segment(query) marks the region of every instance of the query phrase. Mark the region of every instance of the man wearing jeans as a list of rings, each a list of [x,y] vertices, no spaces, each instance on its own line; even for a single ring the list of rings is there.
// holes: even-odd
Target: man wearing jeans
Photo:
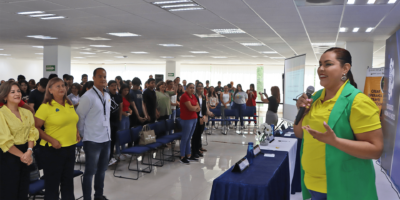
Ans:
[[[105,172],[108,166],[110,150],[111,133],[110,122],[110,112],[111,102],[110,95],[103,89],[107,86],[106,71],[102,68],[96,68],[93,74],[94,87],[85,93],[81,98],[79,103],[80,103],[76,111],[79,116],[78,129],[83,138],[83,146],[85,153],[86,160],[85,163],[85,171],[83,177],[83,194],[84,200],[91,200],[92,186],[92,182],[93,176],[95,176],[94,189],[95,189],[94,200],[108,200],[103,194]]]

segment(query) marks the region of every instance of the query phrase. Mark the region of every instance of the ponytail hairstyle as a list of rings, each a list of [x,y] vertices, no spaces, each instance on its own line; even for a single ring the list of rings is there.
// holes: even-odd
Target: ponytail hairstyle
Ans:
[[[342,67],[345,65],[343,64],[350,63],[348,64],[352,65],[352,59],[351,55],[349,51],[345,49],[337,47],[333,47],[325,51],[324,53],[330,52],[334,52],[336,55],[336,59],[340,62]],[[350,69],[346,75],[351,85],[353,85],[356,89],[357,87],[357,85],[355,81],[354,80],[353,74],[352,73]]]

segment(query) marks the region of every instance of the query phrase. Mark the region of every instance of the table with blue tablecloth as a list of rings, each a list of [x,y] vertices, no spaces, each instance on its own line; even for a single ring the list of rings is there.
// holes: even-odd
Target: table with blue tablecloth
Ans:
[[[290,184],[289,161],[288,152],[280,151],[262,150],[258,156],[254,158],[253,164],[249,166],[246,170],[241,173],[236,172],[232,172],[233,166],[213,181],[212,191],[210,199],[213,200],[278,200],[290,200]],[[264,157],[263,153],[275,154],[275,157]]]

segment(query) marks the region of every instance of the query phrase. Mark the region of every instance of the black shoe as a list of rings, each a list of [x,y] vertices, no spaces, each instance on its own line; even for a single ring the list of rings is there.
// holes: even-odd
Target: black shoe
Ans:
[[[194,162],[198,162],[198,159],[192,156],[186,160],[189,160],[187,161]]]
[[[185,157],[179,161],[184,164],[189,165],[190,163],[186,157]]]
[[[109,200],[104,196],[100,197],[95,197],[94,200]]]
[[[203,154],[199,152],[199,153],[196,154],[200,157],[203,157]]]
[[[199,155],[196,154],[192,156],[195,158],[199,158]]]

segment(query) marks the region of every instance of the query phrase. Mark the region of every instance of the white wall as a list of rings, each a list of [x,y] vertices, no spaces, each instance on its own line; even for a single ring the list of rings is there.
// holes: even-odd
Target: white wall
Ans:
[[[0,80],[8,80],[9,78],[13,78],[17,81],[17,76],[21,74],[25,76],[27,80],[32,79],[34,79],[36,82],[40,80],[43,76],[43,70],[42,66],[43,64],[42,60],[33,60],[13,59],[0,59]]]

